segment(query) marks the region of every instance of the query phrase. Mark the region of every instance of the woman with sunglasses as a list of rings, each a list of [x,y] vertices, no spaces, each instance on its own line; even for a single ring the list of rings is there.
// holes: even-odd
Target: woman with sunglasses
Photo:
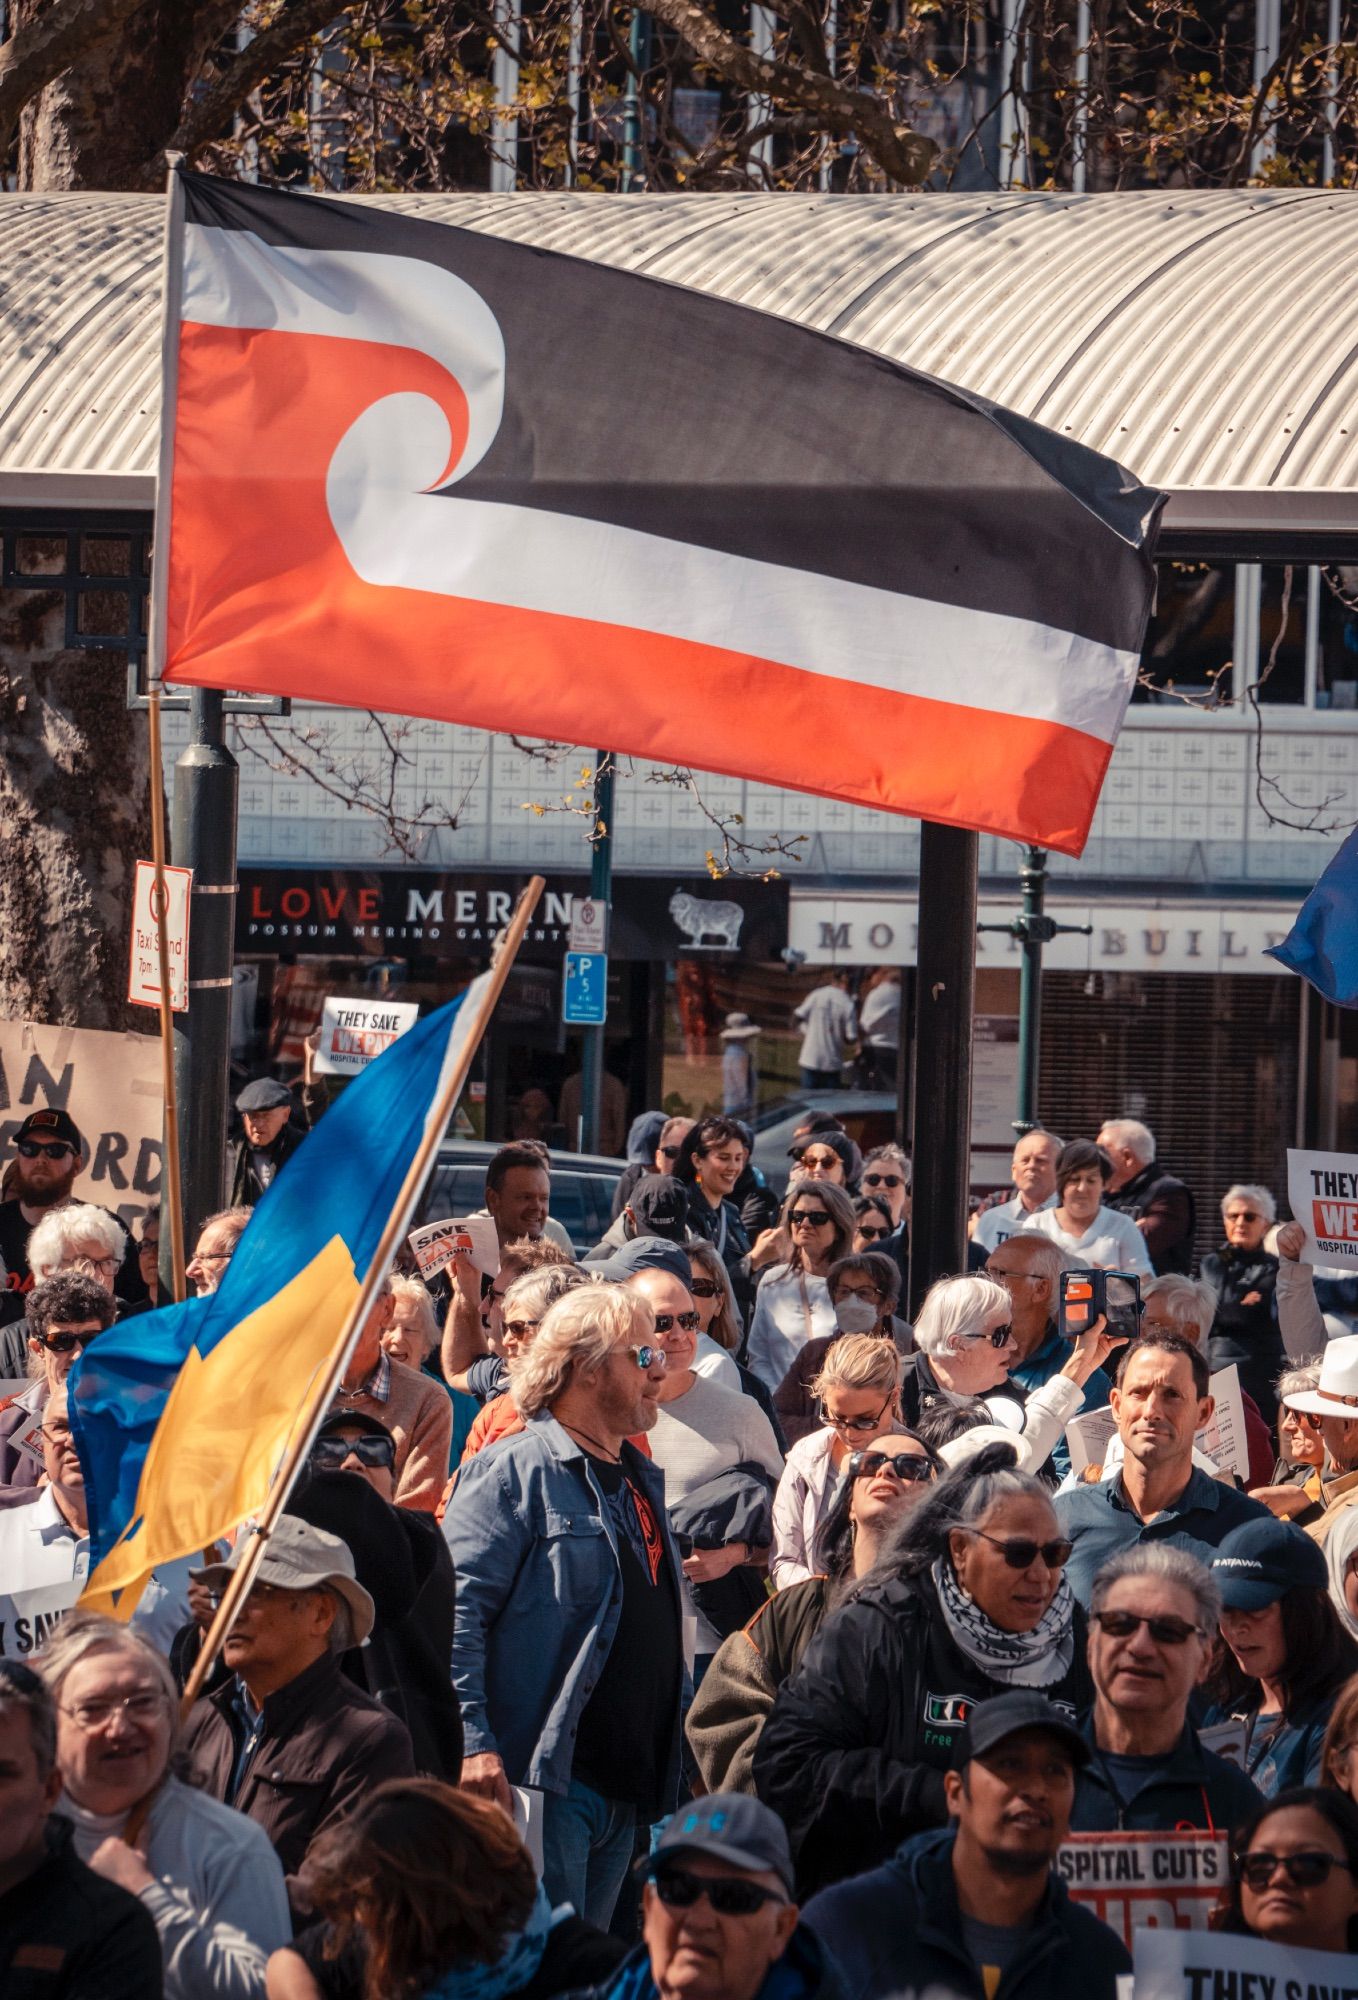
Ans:
[[[813,1549],[849,1455],[901,1428],[899,1391],[901,1359],[893,1343],[864,1333],[845,1335],[832,1342],[808,1388],[822,1424],[798,1440],[789,1453],[774,1503],[770,1579],[776,1591],[804,1581],[814,1574]]]
[[[1281,1793],[1234,1834],[1231,1881],[1220,1929],[1294,1948],[1351,1955],[1358,1951],[1358,1807],[1340,1792],[1298,1786]]]
[[[84,1274],[70,1269],[38,1284],[28,1296],[28,1317],[22,1324],[27,1334],[29,1387],[0,1403],[0,1488],[35,1489],[42,1475],[41,1460],[19,1446],[41,1419],[53,1390],[63,1385],[76,1358],[93,1339],[114,1322],[115,1302],[104,1285]]]
[[[782,1686],[754,1756],[757,1794],[784,1817],[798,1855],[799,1884],[808,1891],[883,1863],[907,1836],[946,1823],[945,1777],[964,1718],[972,1704],[1014,1689],[1033,1690],[1077,1713],[1092,1700],[1084,1619],[1063,1572],[1072,1546],[1062,1534],[1047,1491],[1034,1477],[1015,1470],[1012,1446],[996,1442],[934,1484],[905,1520],[874,1572],[816,1635],[795,1674]]]
[[[747,1350],[747,1363],[772,1392],[777,1390],[788,1370],[808,1340],[838,1331],[827,1283],[830,1267],[848,1252],[854,1232],[853,1206],[843,1189],[824,1181],[793,1181],[784,1200],[777,1236],[788,1246],[779,1261],[768,1267],[758,1285]]]
[[[391,2000],[391,1996],[419,1996],[419,2000],[510,2000],[517,1994],[536,2000],[603,1981],[624,1955],[627,1948],[565,1907],[555,1911],[537,1879],[533,1862],[509,1815],[487,1801],[428,1778],[391,1780],[375,1789],[317,1848],[307,1867],[307,1888],[321,1919],[269,1960],[269,2000]]]
[[[1012,1329],[1013,1303],[1009,1291],[996,1280],[978,1275],[939,1280],[928,1292],[913,1330],[917,1352],[906,1360],[902,1389],[902,1409],[907,1422],[914,1425],[940,1406],[980,1400],[995,1423],[1024,1437],[1032,1465],[1042,1468],[1069,1421],[1084,1404],[1084,1384],[1122,1342],[1107,1335],[1104,1319],[1075,1340],[1060,1371],[1029,1393],[1009,1375],[1020,1355]]]
[[[1210,1329],[1209,1360],[1213,1372],[1235,1363],[1239,1368],[1242,1387],[1252,1396],[1270,1427],[1276,1419],[1274,1378],[1287,1361],[1274,1307],[1280,1259],[1264,1248],[1265,1239],[1276,1218],[1276,1205],[1270,1190],[1257,1184],[1232,1185],[1221,1203],[1224,1241],[1201,1259],[1200,1276],[1216,1295],[1216,1313]]]
[[[1268,1516],[1244,1522],[1228,1534],[1213,1555],[1211,1569],[1224,1601],[1220,1624],[1224,1655],[1207,1689],[1213,1703],[1205,1722],[1241,1721],[1245,1731],[1244,1768],[1261,1793],[1270,1798],[1291,1786],[1321,1782],[1324,1742],[1333,1707],[1345,1683],[1358,1669],[1358,1643],[1343,1626],[1328,1592],[1329,1574],[1325,1553],[1311,1537],[1293,1525]]]
[[[865,1193],[856,1197],[853,1202],[855,1228],[852,1247],[855,1252],[876,1250],[891,1237],[894,1228],[889,1207],[883,1198]]]
[[[942,1467],[936,1453],[909,1432],[902,1430],[850,1454],[819,1532],[815,1554],[817,1569],[807,1580],[776,1592],[742,1630],[722,1642],[695,1697],[686,1721],[687,1738],[707,1789],[754,1792],[752,1765],[755,1747],[776,1695],[826,1619],[872,1571],[907,1512],[922,1501]]]

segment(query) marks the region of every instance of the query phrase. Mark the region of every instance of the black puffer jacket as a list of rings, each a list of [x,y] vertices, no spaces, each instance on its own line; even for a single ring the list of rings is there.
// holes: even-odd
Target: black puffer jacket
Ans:
[[[943,1782],[959,1731],[974,1703],[1008,1690],[976,1667],[955,1645],[945,1625],[934,1584],[928,1574],[869,1582],[820,1627],[797,1670],[780,1690],[754,1755],[754,1783],[759,1796],[785,1819],[797,1857],[799,1890],[803,1895],[886,1861],[904,1838],[947,1822]],[[1040,1691],[1074,1717],[1091,1705],[1093,1691],[1086,1658],[1084,1614],[1075,1606],[1072,1662],[1064,1677]]]
[[[1202,1257],[1201,1277],[1217,1294],[1217,1311],[1211,1328],[1209,1355],[1212,1371],[1236,1364],[1240,1370],[1242,1385],[1255,1399],[1269,1423],[1276,1412],[1274,1382],[1287,1361],[1275,1310],[1278,1258],[1260,1249],[1242,1250],[1224,1245]]]

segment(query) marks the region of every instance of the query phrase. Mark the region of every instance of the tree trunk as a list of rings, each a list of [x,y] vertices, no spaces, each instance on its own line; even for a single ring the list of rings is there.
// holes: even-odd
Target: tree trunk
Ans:
[[[124,660],[117,652],[64,649],[64,609],[60,592],[6,592],[0,604],[0,1010],[9,1018],[110,1029],[148,1025],[146,1010],[129,1008],[126,1000],[132,884],[135,860],[150,853],[147,730],[145,715],[127,710]]]

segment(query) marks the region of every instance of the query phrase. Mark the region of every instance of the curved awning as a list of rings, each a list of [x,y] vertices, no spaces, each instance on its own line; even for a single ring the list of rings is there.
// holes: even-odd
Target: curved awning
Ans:
[[[1335,554],[1358,534],[1358,194],[1280,189],[1191,193],[923,195],[890,196],[478,194],[365,197],[407,212],[650,274],[814,326],[974,390],[1115,457],[1173,495],[1165,526],[1175,545]],[[0,503],[150,506],[157,444],[161,197],[77,193],[0,196]]]

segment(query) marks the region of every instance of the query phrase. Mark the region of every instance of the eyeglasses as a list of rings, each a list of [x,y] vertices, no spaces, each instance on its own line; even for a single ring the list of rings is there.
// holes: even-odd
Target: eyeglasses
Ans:
[[[716,1915],[726,1916],[750,1916],[767,1903],[784,1904],[786,1899],[757,1884],[737,1878],[710,1878],[697,1876],[688,1871],[668,1867],[655,1872],[653,1879],[658,1898],[668,1908],[689,1909],[705,1896]]]
[[[615,1352],[632,1356],[639,1370],[646,1373],[659,1361],[663,1367],[665,1360],[663,1350],[649,1345],[619,1347]]]
[[[934,1467],[928,1458],[920,1454],[903,1454],[893,1455],[878,1451],[858,1451],[851,1454],[848,1465],[849,1478],[854,1481],[861,1477],[871,1477],[888,1468],[904,1483],[927,1483],[934,1478]]]
[[[863,1174],[861,1185],[867,1188],[875,1188],[880,1187],[890,1189],[902,1188],[905,1184],[903,1177],[897,1175],[875,1174]]]
[[[17,1142],[17,1151],[25,1160],[46,1157],[56,1163],[75,1156],[76,1149],[66,1142],[46,1144],[29,1139]]]
[[[68,1331],[38,1336],[45,1348],[54,1354],[65,1355],[82,1349],[104,1329],[92,1329],[78,1332]]]
[[[49,1420],[35,1428],[33,1435],[45,1442],[57,1445],[71,1442],[72,1432],[69,1423],[55,1420]]]
[[[340,1470],[351,1455],[356,1457],[363,1466],[393,1468],[395,1456],[395,1438],[366,1434],[347,1440],[340,1435],[318,1439],[311,1452],[312,1463],[320,1470]]]
[[[1035,1274],[1006,1267],[996,1267],[987,1263],[985,1274],[994,1280],[1005,1284],[1020,1281],[1034,1281]]]
[[[89,1701],[61,1707],[61,1712],[71,1718],[83,1732],[94,1733],[106,1727],[115,1714],[121,1714],[134,1724],[149,1724],[158,1719],[165,1705],[165,1696],[162,1690],[142,1689],[118,1701]]]
[[[656,1313],[654,1324],[656,1333],[662,1335],[668,1333],[677,1325],[681,1330],[689,1332],[698,1330],[701,1325],[700,1316],[693,1311],[678,1314],[666,1313]]]
[[[119,1260],[114,1256],[94,1257],[81,1256],[74,1259],[71,1267],[82,1273],[90,1273],[99,1272],[109,1276],[115,1274],[119,1268]]]
[[[865,1242],[885,1239],[891,1232],[885,1227],[860,1226],[856,1233],[861,1240]]]
[[[829,1225],[832,1219],[828,1213],[822,1210],[803,1210],[789,1214],[789,1225],[794,1228],[801,1226],[817,1228]]]
[[[1247,1886],[1256,1891],[1267,1888],[1280,1866],[1292,1886],[1301,1889],[1318,1887],[1327,1881],[1336,1867],[1350,1873],[1349,1864],[1342,1858],[1324,1850],[1307,1850],[1286,1854],[1279,1854],[1266,1850],[1253,1850],[1235,1858],[1238,1875]]]
[[[1001,1539],[978,1529],[973,1528],[966,1531],[989,1542],[1001,1551],[1004,1563],[1013,1570],[1020,1571],[1029,1568],[1039,1556],[1047,1569],[1054,1570],[1063,1569],[1072,1555],[1073,1544],[1069,1539],[1061,1538],[1041,1543],[1024,1538]]]
[[[831,1303],[836,1304],[849,1299],[859,1299],[870,1305],[879,1305],[882,1300],[882,1294],[879,1288],[858,1288],[841,1286],[834,1295]]]
[[[1010,1344],[1012,1337],[1012,1326],[1007,1323],[988,1332],[966,1333],[960,1337],[970,1341],[986,1341],[994,1348],[998,1350]]]
[[[696,1299],[708,1299],[720,1296],[722,1287],[715,1281],[708,1279],[692,1279],[688,1287],[691,1295]]]
[[[862,1415],[851,1417],[837,1417],[830,1414],[822,1401],[821,1410],[827,1426],[842,1431],[870,1434],[878,1428],[886,1411],[890,1406],[893,1399],[889,1396],[875,1415]]]
[[[517,1319],[503,1321],[503,1328],[505,1333],[517,1340],[522,1340],[536,1331],[539,1322],[531,1319]]]
[[[1127,1639],[1144,1624],[1153,1642],[1159,1645],[1176,1647],[1185,1643],[1189,1638],[1202,1635],[1199,1628],[1186,1621],[1173,1616],[1148,1616],[1124,1610],[1094,1611],[1090,1615],[1108,1637],[1116,1639]]]

